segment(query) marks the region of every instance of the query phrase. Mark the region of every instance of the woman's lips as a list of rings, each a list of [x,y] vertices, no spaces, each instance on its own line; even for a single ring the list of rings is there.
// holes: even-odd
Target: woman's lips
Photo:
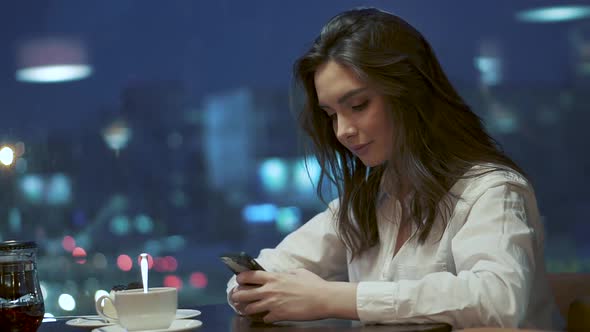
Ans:
[[[368,151],[368,147],[371,143],[370,141],[369,143],[361,144],[352,146],[352,150],[353,150],[355,154],[360,155],[364,154]]]

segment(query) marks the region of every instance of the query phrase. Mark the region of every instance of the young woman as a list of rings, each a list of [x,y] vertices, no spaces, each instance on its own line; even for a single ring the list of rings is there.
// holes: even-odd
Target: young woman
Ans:
[[[242,273],[228,282],[228,299],[237,312],[246,315],[261,315],[266,322],[331,318],[357,319],[367,323],[407,323],[446,322],[457,328],[484,326],[552,328],[553,302],[545,275],[543,255],[543,232],[533,190],[523,171],[500,150],[484,129],[481,122],[452,87],[428,43],[419,32],[399,17],[377,9],[348,10],[331,19],[325,26],[309,51],[294,64],[295,77],[305,91],[306,103],[300,115],[301,125],[311,138],[322,172],[322,180],[334,182],[340,198],[330,203],[326,210],[286,237],[276,248],[262,250],[257,260],[269,272],[255,271]]]

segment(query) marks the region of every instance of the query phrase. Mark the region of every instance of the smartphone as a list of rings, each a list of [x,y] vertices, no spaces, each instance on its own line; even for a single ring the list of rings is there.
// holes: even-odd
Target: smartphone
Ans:
[[[265,271],[265,269],[256,262],[257,261],[245,252],[241,252],[239,253],[232,253],[224,254],[220,256],[222,262],[236,275],[244,271],[257,270]]]

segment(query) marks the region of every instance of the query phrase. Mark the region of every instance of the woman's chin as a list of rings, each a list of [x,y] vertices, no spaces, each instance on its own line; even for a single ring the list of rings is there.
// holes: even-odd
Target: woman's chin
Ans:
[[[367,167],[373,167],[378,166],[384,163],[384,161],[367,158],[360,158],[359,156],[359,160]]]

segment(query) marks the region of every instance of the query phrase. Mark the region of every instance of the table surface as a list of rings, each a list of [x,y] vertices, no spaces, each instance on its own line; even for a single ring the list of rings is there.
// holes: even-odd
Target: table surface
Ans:
[[[447,332],[452,330],[450,325],[444,324],[418,325],[369,325],[363,326],[357,321],[331,319],[307,322],[285,322],[269,325],[271,324],[252,323],[249,319],[236,315],[230,307],[226,304],[211,305],[199,306],[195,308],[203,312],[200,316],[193,318],[203,322],[202,326],[194,330],[198,332],[218,332],[222,331],[241,332],[247,331],[252,332],[260,331],[271,332],[275,331],[282,332],[292,332],[296,331],[313,332],[357,331],[368,332],[422,332],[426,331],[431,332]],[[59,320],[56,322],[50,322],[42,323],[37,332],[79,332],[83,331],[90,332],[91,328],[72,327],[65,324],[66,320]],[[537,332],[540,330],[534,330],[503,328],[487,328],[474,328],[462,330],[455,330],[455,332]]]
[[[451,327],[446,324],[418,325],[372,325],[362,326],[356,321],[331,319],[325,320],[306,322],[286,322],[270,325],[257,323],[253,323],[246,318],[236,315],[230,307],[226,304],[219,304],[215,305],[207,305],[194,308],[200,310],[203,314],[194,318],[203,322],[202,326],[194,330],[200,332],[215,332],[226,331],[239,332],[250,331],[254,332],[258,331],[273,332],[271,331],[288,332],[297,331],[314,332],[351,331],[374,332],[403,332],[418,331],[441,332],[451,331]],[[92,331],[88,328],[72,327],[65,324],[66,320],[59,320],[56,322],[43,322],[37,332],[71,332]]]

